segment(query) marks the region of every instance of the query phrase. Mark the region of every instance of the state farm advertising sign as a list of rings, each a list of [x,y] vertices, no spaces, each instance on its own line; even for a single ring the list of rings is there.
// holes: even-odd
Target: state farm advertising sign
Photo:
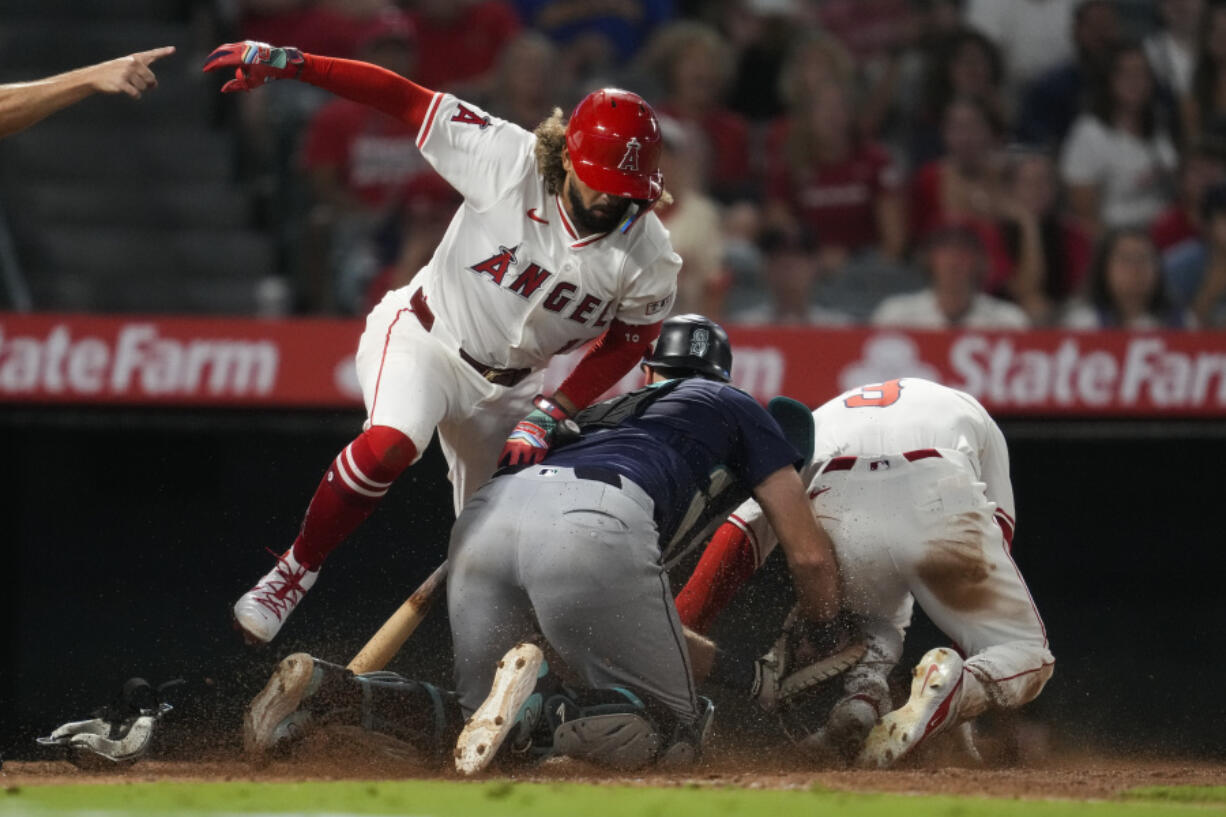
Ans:
[[[784,393],[814,407],[845,389],[904,376],[926,377],[968,391],[1000,416],[1226,417],[1226,333],[1010,332],[911,332],[858,329],[776,329],[728,327],[734,346],[734,382],[762,400]],[[353,356],[363,325],[360,320],[300,319],[284,320],[0,314],[0,403],[336,408],[361,407],[361,398],[353,368]],[[554,360],[545,375],[548,387],[557,386],[583,355],[581,349]],[[613,391],[635,388],[643,377],[636,371],[626,376]]]

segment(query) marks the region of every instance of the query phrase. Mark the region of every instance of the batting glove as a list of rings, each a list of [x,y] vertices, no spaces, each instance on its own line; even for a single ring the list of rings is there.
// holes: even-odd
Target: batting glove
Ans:
[[[504,445],[498,463],[500,467],[531,465],[540,462],[559,439],[578,436],[579,430],[573,419],[559,404],[539,394],[533,400],[534,410],[517,424]]]
[[[279,79],[297,77],[304,63],[304,57],[298,49],[290,47],[274,47],[267,43],[249,40],[242,42],[224,44],[212,52],[206,60],[202,70],[206,72],[234,67],[235,79],[229,81],[220,89],[225,93],[250,90],[266,83]]]

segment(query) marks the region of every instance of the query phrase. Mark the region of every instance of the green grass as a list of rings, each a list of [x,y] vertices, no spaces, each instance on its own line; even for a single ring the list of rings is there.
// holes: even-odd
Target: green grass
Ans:
[[[682,817],[686,815],[786,817],[972,817],[976,815],[1042,817],[1093,817],[1123,815],[1145,817],[1225,813],[1226,789],[1188,789],[1207,796],[1181,797],[1179,788],[1139,790],[1120,802],[1035,801],[959,797],[837,793],[828,790],[790,791],[695,787],[660,788],[497,782],[396,781],[392,782],[232,783],[156,783],[30,787],[6,790],[0,796],[0,817],[23,815],[54,817],[83,813],[187,815],[262,813],[267,814],[392,814],[434,817],[595,817],[637,815],[644,817]]]
[[[1126,792],[1124,796],[1128,798],[1184,803],[1219,804],[1226,805],[1226,786],[1156,786],[1136,788]]]

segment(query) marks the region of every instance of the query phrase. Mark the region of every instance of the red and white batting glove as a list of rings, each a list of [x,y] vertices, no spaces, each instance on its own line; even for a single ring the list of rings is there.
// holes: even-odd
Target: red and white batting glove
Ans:
[[[212,52],[206,60],[202,70],[206,72],[234,67],[235,79],[229,81],[221,88],[222,92],[248,91],[261,85],[279,79],[297,77],[304,63],[304,57],[298,49],[290,47],[275,47],[267,43],[249,40],[241,42],[224,44]]]
[[[499,467],[532,465],[541,461],[561,436],[578,436],[579,429],[568,413],[558,404],[540,394],[533,398],[534,410],[517,424],[504,445],[498,462]]]

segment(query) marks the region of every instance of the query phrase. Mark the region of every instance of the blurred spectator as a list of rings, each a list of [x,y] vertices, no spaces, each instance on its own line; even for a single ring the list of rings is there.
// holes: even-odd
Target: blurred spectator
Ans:
[[[778,78],[778,88],[780,99],[788,110],[797,109],[809,102],[821,87],[832,82],[845,86],[851,86],[855,80],[855,65],[852,56],[838,40],[825,33],[816,30],[806,32],[798,37],[788,50]]]
[[[913,163],[919,165],[940,155],[944,115],[954,99],[973,99],[989,110],[1002,129],[1007,117],[1004,89],[1005,74],[999,51],[989,39],[977,31],[963,28],[950,33],[934,44],[934,50],[928,62],[924,93],[925,102],[914,125],[911,138],[910,153]]]
[[[899,84],[909,56],[920,32],[920,17],[912,0],[824,0],[816,5],[816,16],[821,27],[845,46],[854,59],[857,69],[857,88],[859,92],[859,121],[865,135],[878,136],[896,101]]]
[[[363,305],[359,296],[378,267],[371,245],[372,236],[400,200],[410,179],[429,170],[415,145],[417,129],[364,104],[337,97],[319,110],[309,125],[301,161],[307,173],[315,203],[309,218],[309,250],[302,259],[307,273],[306,301],[318,310],[333,311],[339,296],[344,311],[359,311]],[[402,12],[391,11],[369,25],[359,48],[360,58],[404,76],[413,74],[416,42],[412,22]]]
[[[1115,328],[1139,330],[1181,326],[1183,322],[1179,313],[1171,308],[1165,292],[1157,250],[1147,232],[1141,228],[1129,227],[1109,231],[1099,241],[1089,275],[1088,301],[1071,304],[1063,320],[1064,327],[1075,329],[1092,329]]]
[[[716,9],[705,18],[718,27],[727,40],[737,63],[728,96],[728,106],[754,121],[765,120],[781,114],[784,110],[779,88],[784,63],[794,44],[812,30],[811,22],[805,19],[807,9],[797,0],[722,0],[718,3],[706,3],[705,10]]]
[[[1216,184],[1226,181],[1226,153],[1221,146],[1202,141],[1193,144],[1181,157],[1179,175],[1177,201],[1169,206],[1152,224],[1151,235],[1160,251],[1165,252],[1185,241],[1198,238],[1201,227],[1201,210],[1206,190]]]
[[[515,37],[520,28],[520,21],[511,5],[503,0],[416,0],[412,3],[414,24],[418,33],[419,60],[412,79],[427,88],[457,92],[474,98],[485,91],[503,48]]]
[[[367,308],[373,308],[388,291],[407,285],[432,256],[457,209],[463,202],[462,196],[436,173],[422,173],[414,177],[402,190],[397,210],[387,222],[376,263],[382,265],[378,273],[365,292],[364,301]]]
[[[977,232],[988,258],[989,274],[985,284],[989,291],[999,290],[1014,274],[1014,268],[997,224],[998,215],[1017,217],[1021,214],[1016,208],[1004,208],[999,142],[1003,129],[1002,121],[981,101],[974,98],[960,98],[952,101],[945,111],[943,129],[946,156],[920,167],[912,182],[910,211],[911,231],[914,239],[922,242],[930,231],[951,221],[963,223]]]
[[[1074,50],[1069,24],[1079,0],[968,0],[965,11],[966,22],[990,38],[1002,52],[1010,85],[1016,88],[1029,83],[1072,58]]]
[[[1170,249],[1163,257],[1164,276],[1167,292],[1178,307],[1190,310],[1192,323],[1201,328],[1226,326],[1226,302],[1222,301],[1226,293],[1226,184],[1218,184],[1208,189],[1204,195],[1199,221],[1201,229],[1198,235]]]
[[[1203,17],[1199,53],[1193,73],[1190,92],[1182,99],[1182,111],[1186,137],[1190,142],[1207,138],[1226,140],[1226,2],[1219,1],[1210,4]]]
[[[551,115],[554,106],[559,99],[567,99],[569,95],[559,89],[568,78],[559,76],[557,71],[558,51],[551,41],[538,32],[525,29],[503,49],[487,98],[478,103],[488,112],[531,130]]]
[[[1157,81],[1177,98],[1183,98],[1190,93],[1198,48],[1199,31],[1204,5],[1203,0],[1159,0],[1158,6],[1163,26],[1144,39],[1144,47]]]
[[[1079,291],[1089,265],[1092,249],[1090,238],[1077,222],[1066,215],[1061,206],[1059,185],[1054,161],[1049,154],[1037,151],[1017,151],[1006,164],[1005,185],[1006,206],[1017,210],[1013,218],[1001,220],[1000,227],[1008,253],[1017,270],[1004,289],[1027,313],[1033,323],[1042,324],[1051,321],[1054,308]]]
[[[242,0],[239,21],[240,38],[273,43],[284,43],[312,53],[352,59],[357,53],[359,44],[370,21],[383,12],[395,8],[391,0]]]
[[[397,196],[407,181],[427,166],[415,148],[416,129],[369,106],[338,97],[319,110],[310,123],[303,151],[303,164],[310,176],[312,189],[317,201],[341,211],[379,211]],[[359,50],[360,58],[403,76],[414,74],[416,39],[412,23],[401,12],[391,12],[371,25]]]
[[[749,160],[749,131],[747,121],[723,105],[723,95],[734,67],[728,46],[716,29],[704,24],[691,21],[678,21],[661,28],[652,38],[644,54],[644,64],[650,73],[659,77],[663,84],[663,97],[656,110],[703,134],[709,144],[707,186],[716,198],[727,201],[747,196],[751,183]]]
[[[558,45],[562,53],[559,70],[581,87],[595,81],[608,80],[608,73],[627,63],[646,42],[655,28],[674,17],[673,0],[622,0],[618,2],[592,2],[588,0],[514,0],[513,4],[524,24],[541,31]],[[449,0],[436,0],[443,4]]]
[[[769,229],[763,232],[759,243],[763,257],[763,269],[766,288],[765,299],[756,305],[733,313],[730,317],[732,322],[741,324],[781,326],[788,325],[846,325],[852,322],[850,316],[813,304],[813,293],[821,273],[817,242],[811,232],[803,228],[796,230]]]
[[[929,287],[916,293],[895,295],[884,299],[871,316],[872,325],[927,329],[967,328],[986,329],[1023,329],[1029,327],[1029,320],[1021,308],[1009,302],[994,298],[980,291],[987,272],[987,256],[978,232],[970,227],[955,223],[940,227],[931,233],[927,242],[924,261],[929,277]]]
[[[797,219],[817,236],[822,246],[824,269],[842,268],[849,256],[879,249],[892,260],[900,259],[905,249],[907,234],[905,203],[901,192],[902,174],[886,147],[858,136],[848,87],[830,78],[817,87],[812,94],[794,99],[790,116],[773,124],[767,142],[767,199],[768,221],[788,227]]]
[[[1171,176],[1178,158],[1157,104],[1153,78],[1143,50],[1137,45],[1118,46],[1108,64],[1108,74],[1095,86],[1088,110],[1078,118],[1063,149],[1060,174],[1068,185],[1071,210],[1095,236],[1102,229],[1150,223],[1172,200]]]
[[[1053,69],[1039,78],[1024,91],[1016,119],[1016,135],[1025,143],[1051,149],[1060,145],[1082,109],[1087,96],[1099,77],[1105,74],[1110,56],[1120,39],[1120,19],[1115,5],[1109,0],[1086,0],[1076,7],[1071,20],[1075,58],[1064,65]]]
[[[702,186],[702,171],[705,155],[690,128],[666,116],[660,116],[660,122],[663,145],[660,168],[674,201],[671,205],[656,210],[668,231],[674,250],[681,256],[683,263],[678,279],[677,296],[672,310],[674,314],[698,313],[717,319],[723,312],[723,299],[730,282],[724,263],[724,247],[718,206],[704,193]]]

